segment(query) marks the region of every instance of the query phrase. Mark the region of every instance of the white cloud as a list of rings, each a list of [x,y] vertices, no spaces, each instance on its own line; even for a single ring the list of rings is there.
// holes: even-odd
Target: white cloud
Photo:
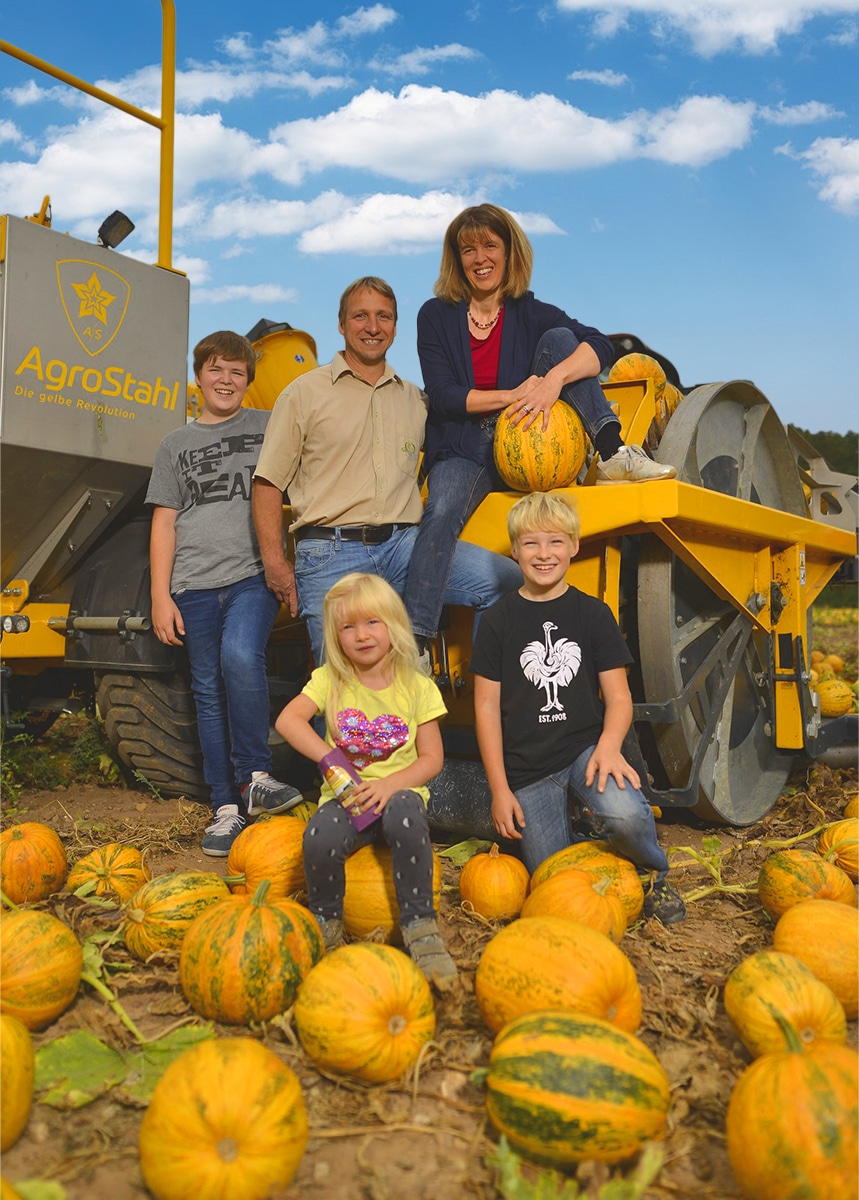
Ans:
[[[829,105],[818,101],[809,101],[799,105],[787,106],[780,104],[777,108],[763,107],[758,108],[758,115],[770,124],[786,126],[809,124],[831,119],[843,117],[845,114]]]
[[[859,212],[859,139],[837,138],[819,138],[805,151],[795,152],[789,144],[778,148],[778,152],[785,154],[801,163],[815,174],[820,182],[818,196],[838,211],[849,216]]]
[[[376,255],[414,253],[437,248],[451,220],[466,207],[481,203],[485,197],[481,193],[469,194],[433,190],[418,197],[401,194],[377,193],[351,205],[335,218],[310,229],[298,239],[299,249],[309,254],[363,253]],[[564,233],[550,218],[538,213],[513,213],[528,233],[559,234]]]
[[[691,97],[674,109],[665,109],[657,114],[641,114],[642,156],[677,165],[702,166],[746,145],[751,136],[755,105],[750,102],[738,104],[721,97],[702,97]]]
[[[598,71],[590,70],[578,70],[571,73],[567,76],[567,80],[589,82],[604,86],[613,87],[621,86],[629,81],[629,77],[625,74],[608,69]]]
[[[255,285],[226,285],[218,287],[198,289],[192,287],[192,301],[196,304],[209,304],[232,303],[238,301],[247,301],[255,304],[276,303],[297,303],[298,293],[296,289],[283,287],[277,284],[257,284]]]
[[[699,4],[681,0],[557,0],[558,9],[570,12],[594,12],[594,31],[601,37],[611,37],[628,24],[631,16],[639,14],[651,20],[656,37],[674,33],[688,37],[699,54],[708,56],[736,48],[756,54],[774,50],[783,37],[796,33],[813,18],[859,12],[858,0],[712,0]]]
[[[327,190],[311,202],[266,199],[261,197],[241,198],[215,204],[200,231],[204,237],[218,239],[236,238],[240,240],[270,236],[288,236],[303,231],[320,222],[334,219],[347,208],[349,201],[337,192]]]
[[[368,8],[360,8],[350,15],[339,18],[335,27],[340,35],[346,37],[355,37],[370,33],[377,33],[399,19],[398,13],[393,9],[378,3]]]
[[[481,57],[478,52],[457,42],[443,46],[437,46],[430,48],[419,47],[393,58],[386,60],[377,56],[368,64],[370,68],[394,76],[419,76],[428,74],[432,67],[438,64],[453,61],[469,61]]]
[[[284,182],[295,185],[309,175],[332,168],[351,167],[418,184],[431,184],[449,179],[479,177],[496,170],[536,172],[584,169],[644,156],[679,165],[700,166],[747,144],[755,104],[732,102],[723,97],[691,97],[675,108],[654,113],[638,112],[614,121],[592,116],[554,96],[543,94],[527,98],[501,90],[478,96],[409,84],[396,94],[369,89],[323,117],[295,121],[276,128],[264,156],[271,171]],[[451,137],[450,130],[467,130],[467,136]]]
[[[1,95],[16,107],[24,107],[47,101],[51,101],[60,103],[67,107],[79,106],[81,102],[81,94],[70,87],[58,85],[47,87],[40,86],[35,80],[29,79],[24,84],[14,87],[4,88]]]
[[[825,40],[830,43],[847,47],[855,45],[859,37],[859,25],[855,22],[845,21],[836,33],[827,36]]]

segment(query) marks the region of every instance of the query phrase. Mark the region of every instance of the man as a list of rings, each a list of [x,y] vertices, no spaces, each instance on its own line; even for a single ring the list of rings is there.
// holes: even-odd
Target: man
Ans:
[[[378,277],[364,277],[351,284],[341,296],[338,325],[346,345],[330,363],[295,379],[280,395],[273,410],[254,477],[252,499],[254,518],[268,586],[274,594],[307,624],[315,662],[322,662],[322,601],[329,588],[345,574],[356,571],[381,575],[402,595],[422,507],[416,476],[426,417],[426,398],[416,386],[401,379],[387,363],[386,355],[396,336],[397,303],[391,287]],[[512,560],[460,541],[457,546],[445,593],[445,602],[484,609],[521,584],[521,572]],[[285,557],[282,526],[283,493],[287,492],[292,509],[296,569]]]

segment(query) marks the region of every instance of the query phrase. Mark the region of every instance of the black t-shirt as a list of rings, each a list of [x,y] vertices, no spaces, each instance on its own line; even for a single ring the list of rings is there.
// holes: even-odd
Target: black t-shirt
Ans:
[[[506,775],[511,789],[521,788],[567,766],[598,740],[603,728],[604,707],[599,695],[598,673],[627,665],[633,661],[613,614],[604,602],[571,587],[562,596],[550,601],[531,601],[512,591],[481,616],[473,651],[471,669],[477,674],[501,684],[501,717]]]

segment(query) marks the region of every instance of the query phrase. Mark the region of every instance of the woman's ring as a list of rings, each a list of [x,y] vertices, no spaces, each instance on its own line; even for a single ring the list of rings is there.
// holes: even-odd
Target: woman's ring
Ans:
[[[523,406],[523,411],[526,413],[530,414],[532,410],[529,406],[525,405],[527,406]]]

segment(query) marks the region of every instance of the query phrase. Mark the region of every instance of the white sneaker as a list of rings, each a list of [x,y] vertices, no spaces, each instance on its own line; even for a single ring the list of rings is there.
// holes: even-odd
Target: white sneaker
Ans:
[[[213,824],[206,828],[201,844],[202,852],[208,856],[219,857],[227,857],[234,841],[246,826],[246,821],[235,804],[229,804],[220,806],[215,812]]]
[[[630,483],[675,478],[676,472],[675,467],[654,462],[638,444],[621,447],[609,460],[598,462],[596,474],[596,485]]]

